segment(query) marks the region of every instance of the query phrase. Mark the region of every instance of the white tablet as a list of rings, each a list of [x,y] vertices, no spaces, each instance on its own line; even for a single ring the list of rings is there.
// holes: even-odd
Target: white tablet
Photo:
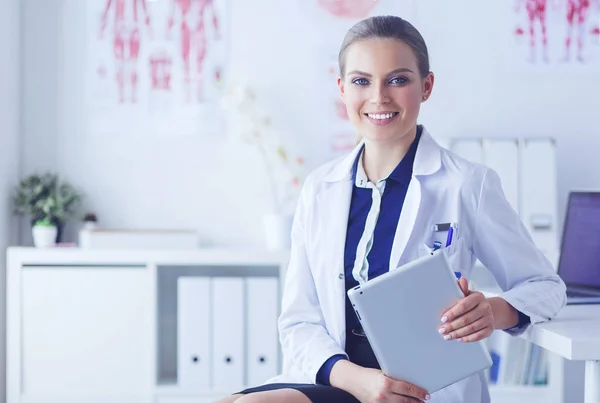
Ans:
[[[393,379],[402,380],[421,387],[432,393],[491,366],[492,362],[490,355],[483,341],[475,342],[461,342],[454,340],[445,340],[438,332],[441,317],[463,294],[459,287],[454,273],[444,252],[420,258],[371,280],[348,291],[348,295],[381,368],[384,373]]]

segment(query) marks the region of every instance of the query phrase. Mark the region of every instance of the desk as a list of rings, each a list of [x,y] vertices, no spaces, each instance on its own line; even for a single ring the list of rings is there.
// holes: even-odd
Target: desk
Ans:
[[[585,403],[600,403],[600,305],[567,305],[560,314],[551,321],[533,326],[524,334],[525,339],[567,359],[585,361]]]

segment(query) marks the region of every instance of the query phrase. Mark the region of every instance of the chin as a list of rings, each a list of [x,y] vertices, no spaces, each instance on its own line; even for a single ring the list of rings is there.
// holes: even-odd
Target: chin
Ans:
[[[399,136],[400,131],[398,129],[394,130],[393,128],[385,128],[387,129],[374,130],[370,130],[366,131],[363,137],[367,140],[372,142],[379,143],[389,143],[399,139],[402,136]]]

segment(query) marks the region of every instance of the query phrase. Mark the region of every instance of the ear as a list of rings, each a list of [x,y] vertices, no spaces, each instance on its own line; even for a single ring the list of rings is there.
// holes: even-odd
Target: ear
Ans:
[[[338,77],[337,82],[340,93],[340,96],[342,100],[344,100],[345,90],[344,84],[341,78],[342,77]]]
[[[434,74],[433,72],[429,72],[427,76],[423,79],[423,100],[424,100],[428,99],[431,95],[433,88],[435,79]]]

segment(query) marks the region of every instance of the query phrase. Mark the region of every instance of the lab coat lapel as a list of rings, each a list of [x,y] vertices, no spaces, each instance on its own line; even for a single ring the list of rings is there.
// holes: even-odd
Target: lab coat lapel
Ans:
[[[327,304],[322,303],[323,308],[332,312],[335,319],[335,329],[328,329],[331,334],[336,336],[341,346],[345,346],[345,301],[344,254],[348,219],[350,208],[353,185],[352,180],[352,166],[363,145],[361,141],[348,156],[339,163],[323,178],[328,187],[317,196],[319,229],[323,234],[320,238],[324,244],[318,246],[326,249],[322,267],[322,281],[331,286],[330,290],[327,294]]]
[[[417,179],[413,177],[409,184],[404,202],[396,230],[391,252],[389,266],[390,271],[394,270],[398,265],[399,261],[405,250],[412,233],[418,214],[421,201],[421,188],[420,183]]]
[[[344,254],[348,218],[352,191],[352,180],[348,178],[331,184],[330,188],[323,192],[318,198],[321,225],[324,232],[323,239],[326,243],[326,252],[327,256],[325,260],[322,273],[327,284],[331,284],[331,292],[327,294],[328,304],[335,314],[336,322],[336,330],[338,341],[343,346],[345,327],[345,305]]]
[[[396,230],[391,252],[389,266],[390,271],[396,269],[405,251],[414,229],[420,209],[425,202],[422,199],[422,191],[421,180],[427,176],[436,173],[441,167],[441,148],[429,134],[424,128],[419,142],[413,166],[413,175],[408,187],[404,202]]]

